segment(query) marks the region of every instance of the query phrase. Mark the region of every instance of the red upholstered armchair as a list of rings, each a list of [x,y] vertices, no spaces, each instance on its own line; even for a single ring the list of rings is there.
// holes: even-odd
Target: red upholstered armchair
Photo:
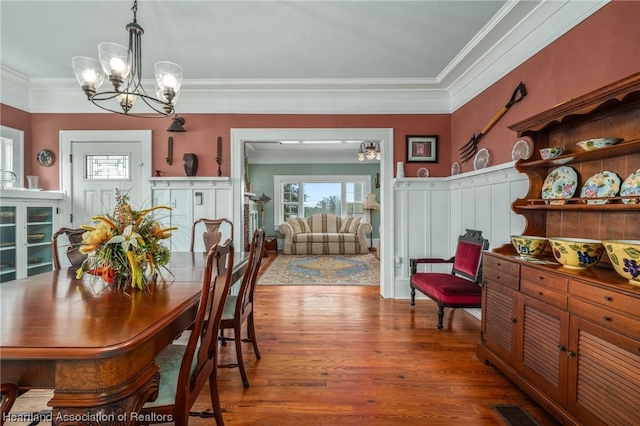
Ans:
[[[455,256],[447,260],[438,258],[426,258],[410,259],[411,276],[410,280],[411,294],[411,305],[413,310],[415,306],[415,295],[417,290],[436,302],[438,306],[438,331],[443,328],[444,307],[457,308],[479,308],[481,304],[481,296],[482,290],[480,284],[481,276],[481,264],[482,252],[488,248],[490,242],[483,238],[481,231],[467,229],[465,235],[459,236]],[[433,264],[436,263],[453,263],[451,273],[425,272],[417,272],[417,264]]]

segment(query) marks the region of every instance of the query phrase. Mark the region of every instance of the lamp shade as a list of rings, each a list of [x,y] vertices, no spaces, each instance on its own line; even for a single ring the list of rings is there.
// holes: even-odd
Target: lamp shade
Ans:
[[[167,131],[172,132],[186,132],[186,131],[183,126],[185,123],[185,119],[176,115],[172,120],[172,121]]]
[[[379,210],[381,206],[380,205],[376,200],[376,194],[372,193],[369,193],[363,205],[363,209],[368,210]]]

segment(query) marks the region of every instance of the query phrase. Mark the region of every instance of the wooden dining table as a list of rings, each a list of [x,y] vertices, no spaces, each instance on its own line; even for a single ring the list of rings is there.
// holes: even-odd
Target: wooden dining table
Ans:
[[[55,389],[50,401],[52,425],[75,424],[118,425],[135,424],[142,405],[156,394],[160,377],[154,360],[156,355],[184,331],[193,321],[200,297],[206,253],[172,253],[171,260],[161,277],[150,285],[148,292],[136,290],[125,292],[103,282],[100,278],[89,276],[76,280],[74,270],[62,269],[0,284],[0,378],[2,383],[11,382],[22,388],[42,388]],[[247,266],[248,253],[235,252],[232,282],[241,279]]]

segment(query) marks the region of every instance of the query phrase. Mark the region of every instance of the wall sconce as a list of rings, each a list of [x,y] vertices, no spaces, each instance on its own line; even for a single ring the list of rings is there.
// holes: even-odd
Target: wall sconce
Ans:
[[[166,162],[170,165],[172,164],[173,158],[173,139],[174,138],[170,137],[168,139],[168,153],[166,158]]]
[[[172,120],[172,121],[167,131],[172,132],[186,132],[186,131],[183,126],[185,123],[185,119],[182,117],[180,117],[176,114]]]

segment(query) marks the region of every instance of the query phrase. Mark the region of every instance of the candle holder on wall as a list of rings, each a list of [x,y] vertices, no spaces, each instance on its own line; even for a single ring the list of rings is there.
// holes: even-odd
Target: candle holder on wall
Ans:
[[[166,162],[170,165],[172,165],[173,159],[173,139],[174,138],[170,137],[168,139],[168,153],[166,158]]]
[[[217,139],[217,153],[216,162],[218,166],[217,176],[219,177],[222,176],[221,168],[221,164],[222,158],[221,159],[222,147],[222,138],[219,136]]]

